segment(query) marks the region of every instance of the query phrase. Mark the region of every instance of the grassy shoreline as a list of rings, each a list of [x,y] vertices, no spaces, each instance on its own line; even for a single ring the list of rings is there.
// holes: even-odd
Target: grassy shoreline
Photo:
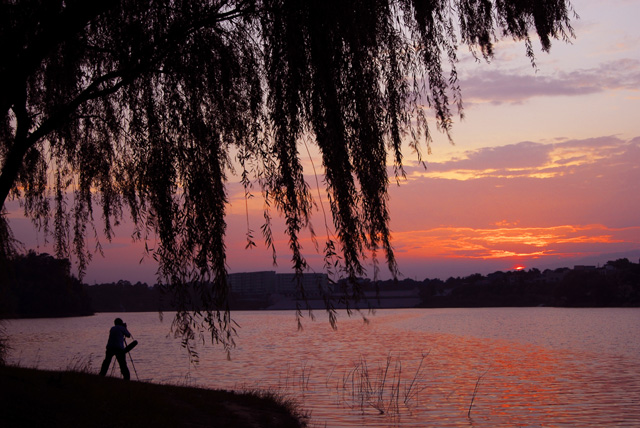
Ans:
[[[62,427],[77,426],[108,427],[213,427],[226,428],[249,427],[255,428],[270,427],[297,428],[306,426],[306,417],[293,401],[269,392],[237,392],[131,381],[127,382],[117,378],[102,378],[94,374],[71,371],[47,371],[9,366],[0,366],[0,402],[3,408],[2,426],[6,428],[32,426]]]

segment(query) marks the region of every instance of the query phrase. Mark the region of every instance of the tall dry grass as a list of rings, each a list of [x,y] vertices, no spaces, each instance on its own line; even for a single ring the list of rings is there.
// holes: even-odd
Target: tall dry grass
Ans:
[[[422,355],[417,367],[409,371],[404,367],[401,359],[389,355],[384,363],[373,367],[362,357],[352,368],[344,372],[341,380],[336,387],[337,393],[342,403],[352,408],[359,408],[363,413],[367,409],[375,409],[379,414],[398,415],[404,410],[409,410],[417,401],[420,392],[427,388],[424,367],[428,353]]]

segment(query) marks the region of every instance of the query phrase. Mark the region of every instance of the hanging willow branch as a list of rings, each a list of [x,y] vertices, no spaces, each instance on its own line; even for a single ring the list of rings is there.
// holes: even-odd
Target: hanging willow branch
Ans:
[[[458,43],[469,45],[478,56],[491,57],[495,40],[505,37],[523,41],[532,60],[531,36],[536,32],[545,51],[549,49],[551,39],[572,37],[569,1],[461,0],[176,0],[169,2],[130,0],[91,2],[84,0],[24,0],[19,2],[3,1],[0,11],[0,45],[4,47],[0,70],[0,164],[0,201],[18,197],[28,216],[48,231],[48,219],[54,218],[55,247],[62,257],[74,252],[82,275],[94,249],[86,248],[87,234],[112,236],[112,227],[127,213],[136,224],[138,237],[155,236],[159,244],[152,252],[159,263],[159,280],[175,292],[181,315],[177,319],[182,337],[191,337],[198,322],[184,313],[193,303],[188,291],[193,284],[201,284],[202,322],[209,327],[213,339],[229,344],[230,319],[219,313],[227,310],[225,250],[226,179],[234,164],[241,164],[245,188],[258,185],[265,200],[264,240],[274,248],[270,225],[271,209],[284,217],[294,271],[301,273],[308,269],[299,235],[308,228],[314,201],[303,170],[299,148],[303,138],[316,146],[320,153],[336,241],[327,240],[325,260],[339,260],[340,274],[352,278],[364,274],[363,257],[383,253],[391,273],[397,272],[389,227],[387,161],[392,159],[396,176],[403,175],[401,146],[405,140],[415,149],[429,142],[433,127],[449,134],[453,108],[461,114],[462,102],[456,71]],[[426,120],[425,105],[436,115],[434,124]],[[98,217],[105,225],[99,232],[93,224]],[[0,236],[9,236],[3,220]],[[359,298],[359,291],[353,288],[351,298]]]

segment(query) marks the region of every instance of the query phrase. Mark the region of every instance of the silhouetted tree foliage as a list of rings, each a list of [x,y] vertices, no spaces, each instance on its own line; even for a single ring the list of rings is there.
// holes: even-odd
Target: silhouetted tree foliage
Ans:
[[[80,281],[70,274],[71,264],[68,259],[59,259],[47,254],[37,254],[32,251],[25,255],[19,255],[12,258],[9,263],[8,275],[0,288],[2,293],[3,303],[3,317],[17,317],[21,318],[36,317],[49,317],[80,316],[93,314],[90,301]]]
[[[426,279],[420,286],[421,307],[496,307],[529,306],[586,307],[640,307],[640,264],[633,263],[626,259],[614,260],[601,268],[591,267],[587,269],[572,269],[564,268],[542,272],[535,268],[527,271],[497,272],[484,276],[477,274],[464,278],[449,278],[446,282]]]
[[[90,285],[84,285],[85,293],[89,296],[93,310],[97,312],[164,312],[177,310],[172,293],[168,292],[165,287],[157,284],[151,287],[144,283],[137,282],[133,284],[125,280],[121,280],[116,283],[106,283]],[[231,292],[228,297],[230,310],[254,310],[263,309],[269,306],[269,300],[267,296],[244,296]],[[205,311],[212,308],[207,306],[210,302],[201,302],[196,288],[192,285],[189,293],[191,302],[186,309],[190,311]]]
[[[413,279],[376,281],[366,278],[358,278],[357,283],[363,292],[379,297],[376,303],[385,308],[396,307],[398,294],[409,291],[415,296],[420,296],[422,303],[418,306],[429,307],[496,307],[529,306],[594,307],[640,307],[640,265],[624,259],[609,262],[602,268],[575,269],[563,268],[543,272],[535,268],[524,271],[495,272],[486,276],[477,273],[466,277],[450,278],[445,282],[439,279],[427,279],[419,281]],[[118,282],[83,286],[90,300],[94,311],[102,312],[172,311],[176,309],[169,294],[159,284],[151,287],[141,283],[132,284],[128,281],[122,280]],[[269,295],[230,293],[231,309],[256,310],[268,308],[274,301],[269,299]],[[193,287],[190,291],[192,301],[189,310],[206,310],[204,302],[199,301],[196,291]],[[353,286],[349,279],[341,279],[339,286]]]
[[[265,222],[261,229],[268,246],[275,250],[270,225],[271,209],[284,216],[294,270],[301,273],[307,266],[300,243],[300,232],[311,227],[312,196],[302,174],[301,144],[314,144],[320,152],[333,225],[327,227],[324,249],[327,269],[352,277],[363,273],[362,258],[382,252],[391,271],[397,272],[389,234],[387,157],[392,157],[396,176],[403,176],[401,144],[406,141],[418,152],[422,141],[430,143],[433,126],[448,134],[453,113],[463,111],[456,69],[458,45],[468,45],[477,57],[491,58],[495,40],[505,37],[525,42],[526,54],[534,61],[531,35],[537,32],[543,51],[550,49],[551,39],[571,37],[571,6],[567,0],[369,0],[175,0],[167,2],[144,0],[3,0],[0,12],[0,44],[4,50],[0,71],[0,163],[0,203],[10,195],[21,200],[26,214],[55,237],[55,251],[59,256],[75,254],[82,275],[90,257],[85,238],[103,231],[110,240],[113,226],[127,215],[137,224],[135,239],[158,238],[152,254],[159,263],[159,279],[178,292],[188,283],[214,284],[201,289],[202,298],[213,302],[220,311],[199,313],[194,318],[179,312],[176,328],[189,337],[200,322],[211,330],[213,340],[231,341],[226,299],[225,245],[226,179],[236,164],[249,199],[255,184],[265,200]],[[344,288],[348,298],[359,298],[358,288]],[[254,245],[253,230],[247,230],[248,247]],[[98,216],[105,225],[101,231],[93,223]],[[433,124],[426,116],[430,110],[436,116]]]
[[[163,311],[173,309],[167,305],[163,307],[161,296],[158,287],[150,287],[146,284],[140,282],[133,284],[125,280],[121,280],[116,283],[110,283],[91,285],[85,285],[85,291],[91,299],[92,306],[96,312],[132,312]]]

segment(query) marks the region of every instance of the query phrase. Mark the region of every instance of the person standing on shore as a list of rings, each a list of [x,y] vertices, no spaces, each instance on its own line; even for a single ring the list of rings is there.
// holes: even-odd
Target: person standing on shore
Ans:
[[[116,318],[114,321],[114,325],[110,330],[109,337],[106,348],[106,354],[100,370],[100,376],[106,376],[108,369],[113,357],[115,356],[118,362],[123,377],[126,381],[130,379],[130,372],[127,366],[126,360],[125,341],[124,342],[125,337],[130,338],[131,334],[127,329],[127,325],[121,318]]]

